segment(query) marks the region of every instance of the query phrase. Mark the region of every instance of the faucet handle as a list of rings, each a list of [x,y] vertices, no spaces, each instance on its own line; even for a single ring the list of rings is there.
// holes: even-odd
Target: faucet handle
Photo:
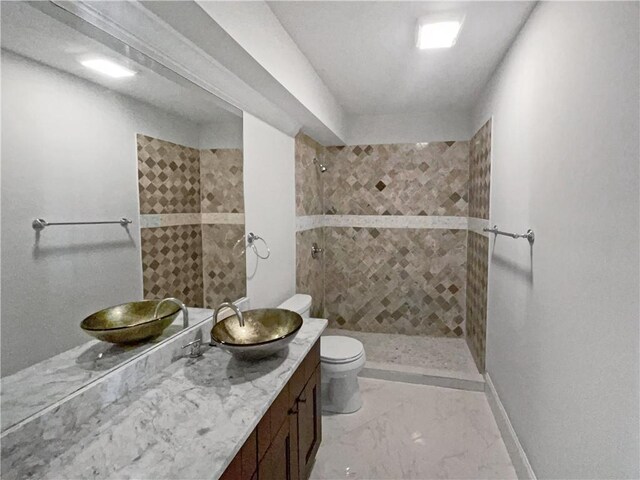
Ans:
[[[201,356],[202,355],[201,346],[201,339],[197,339],[181,347],[184,349],[190,347],[189,357],[192,358],[196,358]]]

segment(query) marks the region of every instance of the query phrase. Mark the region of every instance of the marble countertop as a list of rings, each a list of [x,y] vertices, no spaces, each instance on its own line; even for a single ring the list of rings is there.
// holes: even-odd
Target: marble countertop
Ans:
[[[278,394],[326,327],[328,321],[319,319],[305,319],[302,328],[286,350],[276,356],[253,363],[238,361],[225,352],[214,347],[207,348],[203,356],[196,359],[184,358],[176,361],[147,381],[144,386],[132,390],[75,430],[71,436],[50,439],[50,447],[40,448],[9,471],[3,471],[4,478],[119,478],[216,479],[222,474]]]
[[[90,340],[83,344],[1,379],[0,405],[2,409],[1,424],[1,432],[5,430],[61,400],[89,384],[101,378],[127,362],[132,360],[148,350],[172,337],[183,330],[181,312],[172,324],[156,339],[143,345],[129,346],[119,346],[97,340]],[[192,327],[212,317],[213,312],[207,309],[195,308],[188,308],[190,321]]]

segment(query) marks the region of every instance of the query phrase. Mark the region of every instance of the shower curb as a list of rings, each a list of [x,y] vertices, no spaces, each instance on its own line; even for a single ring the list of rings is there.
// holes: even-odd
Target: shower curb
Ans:
[[[470,391],[485,392],[485,381],[481,374],[471,374],[463,372],[424,369],[417,367],[398,366],[398,365],[380,362],[371,362],[367,361],[364,368],[359,375],[360,377],[415,384],[442,387]]]

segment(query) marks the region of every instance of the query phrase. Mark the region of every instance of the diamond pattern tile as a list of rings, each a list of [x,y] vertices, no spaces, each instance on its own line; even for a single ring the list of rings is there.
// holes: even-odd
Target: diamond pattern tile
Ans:
[[[210,150],[200,150],[201,208],[203,213],[244,213],[243,185],[243,155],[241,149],[212,149]]]
[[[138,178],[140,205],[140,214],[191,213],[200,213],[200,163],[198,150],[147,136],[138,134],[137,139],[138,165]]]
[[[316,242],[320,248],[324,248],[324,237],[323,228],[317,228],[296,233],[296,242],[297,270],[296,280],[297,284],[296,289],[297,293],[304,293],[312,295],[312,316],[322,317],[324,310],[324,273],[323,269],[324,261],[324,253],[318,259],[313,259],[311,255],[312,244]]]
[[[202,225],[202,240],[204,283],[204,304],[206,308],[214,308],[224,301],[234,301],[246,295],[246,264],[243,251],[244,225],[208,225]]]
[[[474,136],[470,143],[470,152],[469,175],[470,179],[469,188],[469,216],[474,218],[489,219],[490,186],[491,164],[491,120],[488,120]]]
[[[464,336],[466,277],[466,230],[424,229],[396,229],[325,227],[325,313],[331,327],[370,332],[457,337]]]
[[[311,215],[319,215],[323,213],[322,198],[323,178],[327,173],[321,174],[318,168],[313,162],[314,158],[321,160],[324,147],[319,144],[303,133],[299,133],[295,139],[295,168],[296,190],[296,213],[298,216]]]
[[[202,250],[201,225],[181,225],[165,227],[141,229],[141,241],[144,297],[150,299],[175,297],[181,300],[187,305],[195,307],[203,307]]]
[[[341,147],[328,147],[323,150],[322,161],[328,165],[328,171],[323,175],[324,189],[324,209],[326,214],[377,215],[423,215],[468,216],[469,164],[469,141],[410,144],[361,145]]]
[[[484,372],[485,366],[486,336],[487,302],[488,268],[488,258],[489,238],[470,231],[468,235],[467,252],[467,278],[466,311],[467,342],[480,372]]]

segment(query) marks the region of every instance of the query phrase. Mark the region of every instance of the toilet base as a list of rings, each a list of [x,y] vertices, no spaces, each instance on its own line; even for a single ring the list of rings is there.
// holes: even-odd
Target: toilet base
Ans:
[[[336,413],[340,414],[353,413],[359,410],[362,406],[362,400],[359,388],[357,375],[351,375],[335,378],[322,379],[321,391],[322,395],[322,411],[328,413]]]

